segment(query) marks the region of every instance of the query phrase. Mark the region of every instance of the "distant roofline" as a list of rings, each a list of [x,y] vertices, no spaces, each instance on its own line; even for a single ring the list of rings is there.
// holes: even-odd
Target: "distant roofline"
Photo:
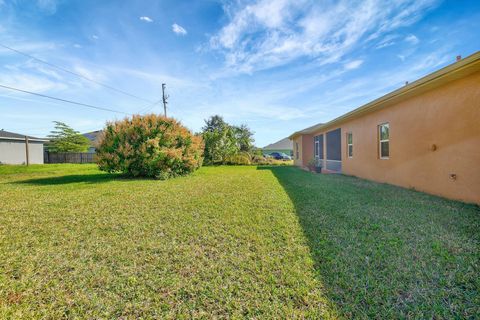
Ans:
[[[295,132],[288,137],[292,140],[299,135],[307,134],[311,134],[320,130],[329,128],[368,113],[375,111],[419,94],[449,82],[469,75],[480,70],[480,50],[473,54],[459,61],[453,63],[391,92],[353,110],[326,123],[320,123],[302,130]]]
[[[0,129],[0,139],[4,140],[8,140],[25,141],[25,137],[28,137],[28,140],[34,142],[46,142],[50,141],[49,139],[33,137],[31,136],[22,135],[17,133],[7,131],[2,129],[1,131]]]
[[[92,134],[96,133],[101,132],[104,130],[102,129],[98,129],[100,130],[96,130],[84,133],[81,135],[88,134]]]
[[[267,145],[259,149],[270,150],[292,150],[293,148],[293,144],[290,140],[289,137],[285,137],[273,143]],[[275,145],[281,144],[283,143],[288,144],[285,148],[277,147]],[[291,147],[290,145],[291,143]]]
[[[51,141],[49,139],[37,138],[28,137],[28,141],[31,142],[47,142]],[[0,136],[0,140],[12,140],[21,141],[25,141],[25,138],[18,138],[10,137]]]

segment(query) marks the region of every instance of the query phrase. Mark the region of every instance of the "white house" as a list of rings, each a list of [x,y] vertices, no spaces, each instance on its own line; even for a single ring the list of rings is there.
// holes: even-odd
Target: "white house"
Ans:
[[[49,140],[32,137],[10,132],[4,131],[3,128],[0,132],[0,164],[44,164],[44,144]]]

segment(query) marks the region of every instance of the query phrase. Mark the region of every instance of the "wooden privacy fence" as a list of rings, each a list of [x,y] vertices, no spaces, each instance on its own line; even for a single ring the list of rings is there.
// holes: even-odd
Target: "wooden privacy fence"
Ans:
[[[96,153],[87,153],[65,152],[50,152],[46,151],[44,154],[44,163],[48,163],[52,164],[57,163],[95,163]]]

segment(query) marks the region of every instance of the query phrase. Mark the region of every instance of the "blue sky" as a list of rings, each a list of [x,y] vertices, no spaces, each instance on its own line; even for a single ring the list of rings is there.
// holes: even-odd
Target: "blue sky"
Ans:
[[[256,145],[263,146],[313,124],[328,121],[392,90],[455,61],[457,55],[467,56],[480,49],[480,1],[399,0],[335,1],[280,0],[260,1],[186,1],[10,0],[0,0],[0,43],[76,72],[102,83],[130,92],[147,100],[156,101],[161,98],[161,83],[165,82],[170,96],[168,112],[194,131],[200,130],[205,118],[218,113],[234,124],[247,124],[255,133]],[[0,84],[130,113],[143,111],[162,112],[160,105],[149,108],[150,103],[120,94],[0,47]],[[82,132],[101,129],[108,120],[122,119],[124,115],[65,104],[6,90],[0,88],[0,129],[43,137],[51,130],[53,120],[63,121]]]

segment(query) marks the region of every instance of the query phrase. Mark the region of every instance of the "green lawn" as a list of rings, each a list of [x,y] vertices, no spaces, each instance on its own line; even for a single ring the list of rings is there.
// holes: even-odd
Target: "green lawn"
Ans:
[[[413,191],[344,176],[311,174],[293,167],[205,167],[190,176],[164,181],[126,179],[102,173],[91,165],[46,165],[26,167],[0,166],[0,318],[225,318],[476,318],[480,313],[480,210],[478,206],[451,201]]]

